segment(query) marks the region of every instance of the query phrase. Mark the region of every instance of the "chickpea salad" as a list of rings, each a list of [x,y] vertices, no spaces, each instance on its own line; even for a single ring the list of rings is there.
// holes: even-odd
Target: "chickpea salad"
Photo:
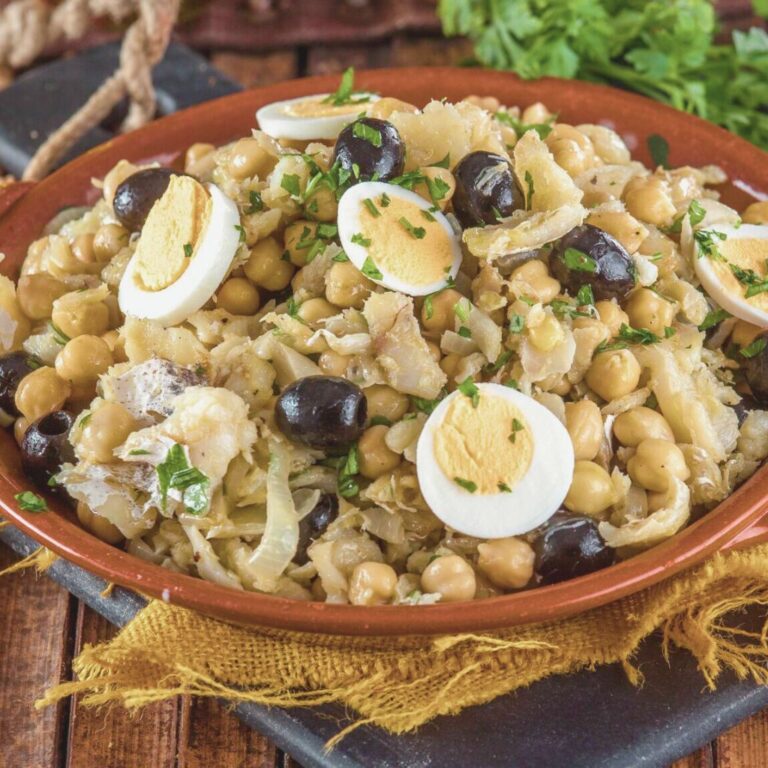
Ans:
[[[717,166],[649,169],[633,159],[621,136],[604,125],[569,125],[540,103],[521,109],[486,96],[416,105],[356,89],[349,69],[336,91],[268,105],[259,111],[253,133],[221,147],[197,143],[187,149],[182,170],[120,162],[94,185],[103,193],[94,207],[63,210],[29,248],[17,283],[0,277],[0,417],[17,438],[30,488],[16,497],[22,511],[46,510],[42,489],[72,500],[79,522],[96,536],[150,562],[235,589],[331,603],[424,605],[489,597],[583,576],[654,546],[714,508],[761,465],[768,449],[768,204],[760,201],[739,212],[719,201],[726,175]]]

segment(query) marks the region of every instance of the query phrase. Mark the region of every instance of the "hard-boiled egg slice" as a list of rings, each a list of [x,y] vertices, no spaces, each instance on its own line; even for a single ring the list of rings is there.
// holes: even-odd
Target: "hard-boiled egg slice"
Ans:
[[[325,101],[333,94],[320,94],[271,103],[259,109],[256,113],[256,118],[262,131],[277,139],[307,140],[318,139],[335,139],[344,127],[351,122],[373,102],[380,98],[374,93],[355,93],[353,102],[338,105]]]
[[[737,318],[764,328],[768,328],[768,226],[744,224],[738,227],[728,226],[711,227],[696,233],[696,247],[695,270],[705,290],[714,301]]]
[[[445,216],[420,195],[396,185],[379,182],[363,182],[350,187],[339,201],[337,223],[341,243],[351,262],[370,279],[386,288],[414,296],[426,295],[442,289],[454,279],[461,265],[462,255],[459,239]]]
[[[166,191],[154,205],[143,227],[139,241],[120,284],[118,297],[121,310],[127,315],[159,321],[166,326],[178,324],[203,306],[213,295],[229,270],[240,241],[240,218],[236,205],[213,184],[205,187],[190,176],[173,176]]]
[[[483,538],[498,538],[526,533],[542,524],[558,510],[569,489],[573,476],[574,458],[572,443],[565,427],[549,410],[531,398],[513,389],[497,384],[486,383],[454,392],[442,401],[428,419],[418,441],[416,465],[421,492],[435,515],[451,528],[467,535]]]

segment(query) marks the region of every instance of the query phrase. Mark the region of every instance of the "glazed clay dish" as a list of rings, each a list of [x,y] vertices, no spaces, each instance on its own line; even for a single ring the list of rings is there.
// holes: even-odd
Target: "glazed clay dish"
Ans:
[[[767,539],[765,473],[768,378],[766,268],[768,165],[762,151],[717,127],[637,96],[594,85],[550,79],[531,83],[497,72],[427,68],[305,79],[238,94],[171,116],[87,153],[37,184],[18,183],[0,190],[1,271],[19,284],[16,295],[2,297],[5,315],[22,312],[4,344],[19,351],[0,361],[4,378],[0,497],[4,516],[50,549],[112,582],[223,619],[254,625],[341,634],[421,634],[492,629],[567,616],[630,594],[718,552]]]

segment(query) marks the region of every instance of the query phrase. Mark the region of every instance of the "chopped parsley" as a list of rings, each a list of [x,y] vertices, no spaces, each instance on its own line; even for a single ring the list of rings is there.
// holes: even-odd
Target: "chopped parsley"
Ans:
[[[450,185],[442,179],[438,177],[432,178],[426,175],[425,179],[428,190],[433,203],[436,203],[445,198],[446,194],[450,191]]]
[[[596,260],[579,249],[568,247],[565,251],[563,258],[564,263],[569,269],[591,273],[597,272],[597,264]]]
[[[28,512],[39,512],[46,511],[48,508],[46,501],[41,497],[31,491],[24,491],[14,495],[15,500],[17,501],[21,510]]]
[[[701,223],[706,215],[706,211],[698,200],[695,199],[689,204],[688,211],[689,220],[692,227],[694,227]]]
[[[474,482],[463,478],[458,477],[454,477],[453,479],[455,483],[470,493],[476,493],[478,485]]]
[[[433,298],[434,294],[430,294],[425,297],[423,306],[424,310],[425,319],[428,320],[432,319],[434,312],[433,302]]]
[[[557,117],[554,114],[546,123],[530,124],[524,123],[520,120],[504,110],[500,110],[495,113],[495,118],[502,124],[512,128],[515,132],[519,139],[526,131],[533,130],[537,132],[541,139],[545,139],[552,130],[552,125]]]
[[[501,383],[502,385],[519,391],[519,382],[515,379],[508,379]]]
[[[429,212],[431,211],[422,209],[420,212],[421,214],[427,221],[432,222],[436,221],[435,217]]]
[[[512,430],[509,436],[510,442],[515,443],[516,439],[517,433],[523,430],[524,428],[523,424],[516,418],[513,418],[512,423]]]
[[[352,163],[352,173],[355,178],[358,179],[360,178],[360,167],[358,163]]]
[[[390,197],[385,193],[381,195],[380,201],[380,205],[385,208],[389,206],[391,201]]]
[[[426,399],[413,396],[411,397],[411,401],[415,409],[420,412],[424,413],[428,415],[432,413],[443,398],[445,394],[441,393],[439,397],[433,400]]]
[[[508,326],[509,332],[517,334],[522,332],[524,328],[525,324],[525,319],[522,315],[514,314],[510,317]]]
[[[299,200],[301,196],[300,181],[299,176],[295,174],[285,174],[281,180],[281,188],[288,192],[292,198]]]
[[[239,224],[233,227],[238,231],[239,235],[239,243],[246,243],[246,235],[244,227]]]
[[[644,328],[635,329],[623,322],[618,333],[619,338],[633,344],[650,345],[660,341],[660,337],[649,330]]]
[[[382,415],[376,415],[370,419],[370,425],[373,426],[383,425],[388,427],[392,425],[392,421],[386,417]]]
[[[664,329],[664,337],[666,338],[670,338],[675,335],[677,331],[674,327],[668,326],[667,325]]]
[[[462,326],[457,331],[458,335],[464,338],[471,338],[472,334],[471,330],[467,326]]]
[[[415,227],[404,217],[400,217],[398,221],[405,230],[409,232],[414,238],[419,239],[423,239],[426,235],[426,230],[422,227]]]
[[[373,201],[369,198],[364,198],[363,203],[369,212],[373,217],[380,217],[381,215],[380,211],[376,207]]]
[[[78,427],[81,429],[85,427],[89,423],[92,418],[93,414],[91,411],[85,411],[80,418],[78,422]]]
[[[567,317],[591,317],[590,313],[582,311],[568,301],[561,299],[555,299],[549,304],[556,316],[560,318]]]
[[[342,250],[333,256],[331,260],[338,263],[348,262],[349,258],[345,252]]]
[[[48,326],[50,330],[53,337],[54,342],[61,346],[65,345],[70,341],[70,337],[65,334],[53,321],[49,321]]]
[[[316,230],[316,235],[324,239],[331,239],[335,237],[338,233],[338,229],[335,224],[327,223],[319,223]]]
[[[727,264],[731,271],[740,283],[746,286],[745,297],[749,298],[764,292],[768,290],[768,278],[761,278],[751,269],[743,269],[732,263]]]
[[[723,258],[719,251],[716,240],[726,240],[726,234],[712,230],[697,230],[693,235],[695,241],[698,247],[698,257],[705,256],[717,260],[722,260]]]
[[[353,128],[352,132],[354,137],[364,140],[377,148],[382,147],[382,136],[379,130],[361,121],[358,121],[353,124]]]
[[[646,142],[648,150],[654,165],[669,169],[669,144],[667,140],[659,134],[655,133],[648,136]]]
[[[368,248],[371,244],[371,239],[364,237],[362,233],[354,233],[351,238],[351,242],[362,246]]]
[[[353,445],[349,451],[343,465],[340,469],[337,482],[337,488],[339,495],[345,498],[351,498],[359,493],[359,486],[355,478],[359,471],[359,457],[357,445]]]
[[[513,492],[512,491],[512,490],[507,484],[503,482],[499,482],[498,487],[500,492],[509,493]]]
[[[524,177],[527,187],[526,206],[529,210],[531,208],[532,200],[535,193],[534,181],[532,176],[529,170],[526,169]]]
[[[290,296],[286,302],[286,307],[287,313],[290,317],[294,318],[298,318],[298,312],[302,302],[297,302],[294,296]]]
[[[370,257],[367,257],[362,267],[361,272],[368,277],[374,280],[379,280],[383,279],[383,275]]]
[[[591,286],[587,284],[581,286],[576,296],[576,301],[579,306],[583,306],[594,305],[595,301],[593,291]]]
[[[134,449],[130,451],[128,455],[133,456],[143,455],[147,455],[150,453],[148,450],[142,449]]]
[[[698,330],[705,331],[717,325],[724,320],[732,316],[728,311],[723,309],[711,310],[702,322],[698,327]]]
[[[252,190],[249,193],[249,207],[245,209],[245,214],[253,214],[262,211],[264,208],[264,204],[261,195],[258,191]]]
[[[477,386],[471,376],[469,376],[459,384],[458,389],[461,393],[470,398],[473,407],[476,408],[479,403],[480,392]]]
[[[488,373],[492,374],[498,372],[512,357],[512,350],[504,350],[498,357],[494,363],[489,363],[484,370]]]
[[[166,505],[168,490],[173,489],[182,490],[182,501],[187,512],[196,515],[201,514],[207,509],[209,501],[208,496],[209,479],[199,470],[190,464],[183,447],[176,442],[169,450],[164,461],[157,465],[156,469],[163,507]]]
[[[438,167],[446,169],[450,168],[450,153],[448,153],[442,160],[432,163],[432,167]]]
[[[355,71],[354,67],[349,67],[343,72],[338,89],[333,93],[328,95],[322,102],[336,106],[341,106],[349,104],[361,104],[370,101],[370,95],[366,93],[354,91],[354,81]]]
[[[747,358],[752,358],[763,352],[768,342],[765,338],[757,338],[750,344],[740,350],[740,355]]]
[[[468,299],[463,298],[454,304],[454,312],[461,322],[467,324],[469,321],[471,310],[471,305]]]
[[[185,258],[190,258],[192,255],[193,251],[193,247],[190,242],[183,245],[183,249]]]

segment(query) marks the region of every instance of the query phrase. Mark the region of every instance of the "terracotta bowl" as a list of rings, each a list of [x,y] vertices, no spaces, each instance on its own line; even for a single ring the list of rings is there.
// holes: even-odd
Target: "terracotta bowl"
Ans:
[[[702,561],[715,552],[768,539],[768,467],[764,467],[720,506],[668,541],[643,554],[602,571],[564,583],[507,596],[465,603],[417,607],[365,608],[301,602],[236,591],[160,568],[101,542],[80,527],[64,503],[49,497],[50,512],[35,514],[20,512],[13,496],[31,485],[21,473],[16,445],[10,433],[0,432],[0,503],[3,515],[32,537],[69,560],[117,584],[227,620],[240,623],[315,632],[360,635],[403,635],[485,630],[564,617],[620,598]],[[600,86],[553,79],[525,83],[508,74],[473,69],[417,68],[360,72],[357,85],[421,105],[434,97],[458,100],[470,94],[494,95],[504,104],[525,106],[541,100],[567,123],[601,123],[618,129],[637,159],[650,163],[644,142],[649,135],[657,132],[668,138],[672,166],[715,163],[723,167],[733,181],[723,192],[725,201],[739,209],[768,192],[768,156],[750,144],[710,124],[638,96]],[[320,77],[293,81],[234,95],[170,116],[88,152],[38,184],[17,184],[0,192],[0,250],[6,254],[1,271],[15,277],[28,244],[39,235],[46,222],[64,206],[94,202],[96,194],[89,180],[103,176],[118,160],[175,162],[192,142],[222,143],[247,134],[254,125],[254,111],[267,102],[336,89],[338,77]]]

